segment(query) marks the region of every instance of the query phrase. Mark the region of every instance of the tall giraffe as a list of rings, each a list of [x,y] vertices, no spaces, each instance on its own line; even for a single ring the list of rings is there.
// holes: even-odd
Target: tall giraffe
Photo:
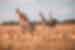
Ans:
[[[40,16],[42,20],[42,24],[46,25],[47,22],[43,13],[41,12],[39,12],[39,16]]]
[[[27,32],[30,28],[30,23],[28,17],[27,19],[27,14],[26,14],[23,12],[18,8],[16,9],[16,13],[20,19],[19,22],[20,20],[20,24],[23,34],[26,30]]]
[[[51,26],[55,26],[57,22],[57,20],[53,17],[52,10],[48,12],[50,13],[48,14],[50,18],[49,19],[48,24]]]

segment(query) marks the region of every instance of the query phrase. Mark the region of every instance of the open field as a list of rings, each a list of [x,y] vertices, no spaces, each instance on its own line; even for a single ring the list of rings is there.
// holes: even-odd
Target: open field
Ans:
[[[31,32],[22,33],[21,30],[20,26],[2,26],[1,24],[0,29],[0,50],[75,50],[75,24],[64,24],[60,25],[56,25],[55,27],[49,27],[42,25],[37,25],[35,31],[31,33]]]

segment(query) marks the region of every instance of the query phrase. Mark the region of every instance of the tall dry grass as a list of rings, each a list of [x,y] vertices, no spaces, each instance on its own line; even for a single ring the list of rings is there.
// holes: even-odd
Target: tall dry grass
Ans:
[[[20,27],[18,26],[0,26],[0,50],[75,50],[75,26],[73,25],[69,25],[66,24],[62,25],[56,25],[56,27],[50,27],[50,28],[46,26],[42,25],[37,25],[35,31],[31,32],[33,33],[29,32],[22,33]]]

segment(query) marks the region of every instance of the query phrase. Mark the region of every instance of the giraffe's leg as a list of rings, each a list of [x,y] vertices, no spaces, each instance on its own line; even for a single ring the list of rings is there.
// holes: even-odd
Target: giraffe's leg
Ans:
[[[21,30],[24,35],[26,33],[26,29],[25,26],[21,26]]]
[[[34,35],[34,31],[35,29],[33,25],[32,26],[31,24],[30,28],[29,32],[30,30],[32,37]]]

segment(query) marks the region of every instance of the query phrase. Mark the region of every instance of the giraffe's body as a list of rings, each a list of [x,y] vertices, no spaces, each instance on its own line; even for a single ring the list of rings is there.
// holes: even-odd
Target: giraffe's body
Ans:
[[[26,20],[24,20],[20,19],[20,25],[22,29],[23,32],[29,30],[30,28],[30,23]]]

